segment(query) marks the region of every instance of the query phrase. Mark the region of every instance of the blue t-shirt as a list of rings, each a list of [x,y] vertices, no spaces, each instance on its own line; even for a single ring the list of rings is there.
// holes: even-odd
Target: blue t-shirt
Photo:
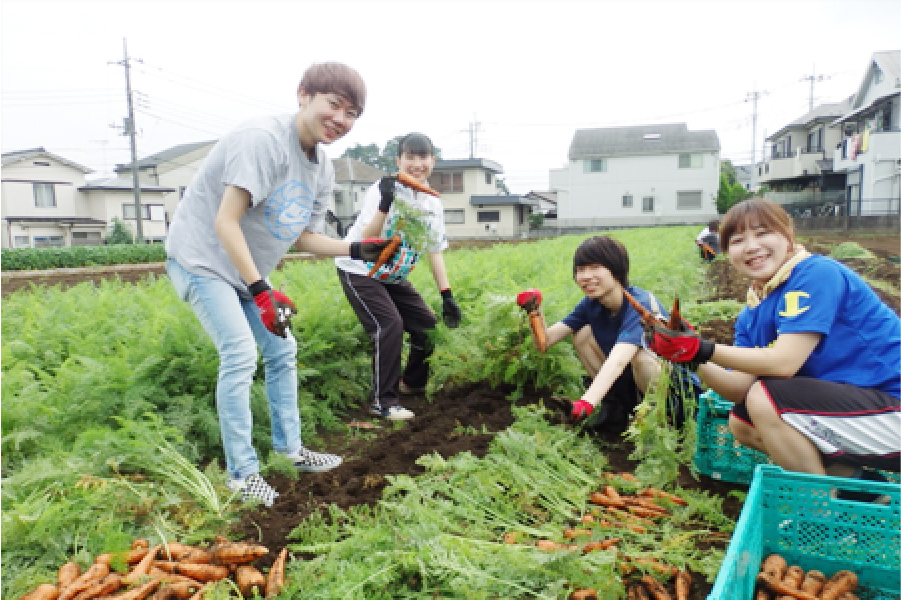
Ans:
[[[616,343],[623,342],[642,347],[644,335],[640,315],[624,298],[622,306],[618,313],[614,315],[599,301],[585,297],[576,305],[571,313],[561,321],[574,332],[586,325],[590,325],[594,338],[607,356]],[[664,317],[669,317],[664,309],[651,300],[649,292],[630,285],[626,290],[640,304],[653,313],[662,313]]]
[[[745,307],[738,316],[735,328],[735,345],[741,347],[769,347],[782,333],[817,333],[823,336],[797,375],[881,390],[899,398],[901,393],[901,320],[855,272],[828,257],[813,255],[796,265],[786,281],[779,285],[755,308]]]

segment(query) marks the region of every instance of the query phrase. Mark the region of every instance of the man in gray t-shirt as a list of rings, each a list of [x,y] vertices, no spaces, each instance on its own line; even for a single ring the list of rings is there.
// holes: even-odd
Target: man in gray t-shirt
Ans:
[[[251,438],[250,389],[257,362],[257,346],[263,357],[274,450],[287,456],[300,471],[322,472],[340,465],[341,457],[307,450],[301,443],[297,396],[296,341],[290,332],[289,318],[297,309],[285,294],[271,288],[265,279],[292,245],[301,251],[328,256],[347,256],[374,261],[388,242],[378,238],[350,243],[321,234],[327,204],[334,181],[334,170],[322,147],[342,137],[353,127],[365,104],[366,86],[356,71],[340,63],[321,63],[307,68],[298,88],[299,109],[296,114],[253,120],[228,133],[215,145],[190,184],[175,213],[167,240],[167,272],[178,293],[192,308],[216,346],[220,360],[216,399],[230,488],[247,500],[258,500],[270,507],[278,494],[259,474],[259,463]]]

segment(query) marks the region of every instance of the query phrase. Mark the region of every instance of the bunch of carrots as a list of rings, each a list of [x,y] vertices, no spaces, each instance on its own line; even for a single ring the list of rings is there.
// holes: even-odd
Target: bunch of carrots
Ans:
[[[635,495],[622,494],[612,485],[605,485],[602,490],[590,493],[588,501],[596,508],[581,517],[581,525],[605,528],[618,529],[626,528],[636,533],[646,533],[649,526],[656,526],[655,519],[671,516],[670,511],[659,502],[687,506],[687,501],[679,496],[648,486]],[[673,580],[674,597],[654,575],[647,573],[629,583],[627,590],[629,600],[688,600],[692,583],[691,575],[686,570],[649,558],[623,556],[618,568],[624,576],[630,576],[638,570],[653,571],[660,576]],[[537,548],[546,551],[563,551],[587,553],[599,550],[618,551],[617,544],[623,540],[617,536],[578,544],[578,538],[593,536],[594,530],[586,528],[566,528],[562,536],[571,542],[565,543],[544,539],[536,541]],[[597,591],[591,588],[573,590],[568,600],[597,600]],[[610,476],[636,484],[640,482],[630,473],[619,473]],[[513,531],[503,535],[505,543],[517,543],[519,535]]]
[[[256,594],[266,598],[274,598],[284,589],[287,548],[282,549],[266,576],[250,563],[270,553],[266,546],[245,542],[234,542],[218,536],[212,548],[205,549],[176,542],[151,546],[145,538],[135,540],[130,551],[116,554],[108,553],[99,555],[83,573],[78,563],[68,562],[59,567],[56,584],[46,583],[38,585],[33,591],[23,596],[21,600],[88,600],[112,598],[119,600],[201,600],[206,586],[229,578],[246,599]],[[118,565],[126,565],[124,575],[113,568]]]
[[[796,565],[789,566],[785,558],[777,554],[771,554],[762,561],[760,572],[757,577],[758,585],[754,600],[859,600],[855,592],[858,586],[858,576],[849,570],[840,570],[828,579],[823,572],[813,569],[806,572],[800,567]]]

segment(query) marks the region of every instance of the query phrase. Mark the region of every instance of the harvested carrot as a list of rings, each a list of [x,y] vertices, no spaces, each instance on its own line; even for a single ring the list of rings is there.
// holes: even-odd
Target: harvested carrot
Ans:
[[[184,556],[197,549],[192,546],[189,546],[176,541],[172,541],[162,546],[160,553],[162,556],[166,556],[170,560],[175,560],[177,561],[182,560]]]
[[[143,538],[136,538],[131,545],[131,549],[135,550],[136,549],[149,549],[150,545],[148,540]]]
[[[277,556],[271,567],[267,577],[265,595],[266,598],[272,598],[280,594],[283,590],[285,586],[285,571],[287,555],[287,548],[283,548]]]
[[[665,499],[681,506],[685,506],[689,503],[685,499],[677,495],[653,487],[649,487],[642,491],[640,495],[645,496]]]
[[[636,564],[647,567],[665,576],[674,577],[678,574],[679,569],[675,566],[664,563],[652,558],[643,557],[631,558],[626,559]]]
[[[432,195],[436,197],[440,197],[439,193],[425,184],[423,184],[414,178],[400,171],[397,175],[397,181],[403,185],[417,191]]]
[[[605,550],[610,548],[621,541],[622,541],[622,538],[609,538],[601,541],[594,541],[586,543],[583,547],[583,553],[587,554],[588,553],[597,550]]]
[[[636,521],[644,525],[655,526],[657,525],[651,520],[614,507],[607,507],[607,511],[616,516],[629,521]]]
[[[249,563],[269,553],[269,550],[264,546],[257,544],[245,542],[229,542],[214,546],[210,551],[213,562],[219,564],[244,564]]]
[[[106,576],[110,570],[109,565],[102,563],[94,563],[89,568],[70,584],[61,590],[58,596],[59,600],[70,600],[89,587],[96,581]]]
[[[791,584],[776,580],[771,576],[765,573],[759,573],[757,576],[757,581],[763,584],[771,591],[778,595],[782,595],[789,596],[797,600],[817,600],[816,596],[800,590]]]
[[[597,600],[597,591],[592,588],[584,588],[577,590],[573,591],[569,596],[569,600]]]
[[[237,568],[235,575],[235,579],[239,589],[244,598],[249,598],[253,596],[255,590],[260,596],[265,592],[266,580],[264,576],[259,570],[252,566],[248,565],[242,565]]]
[[[580,536],[591,536],[593,531],[584,529],[567,528],[563,530],[563,537],[569,539],[573,539]]]
[[[541,353],[545,353],[547,349],[547,334],[546,327],[543,316],[539,308],[528,313],[529,325],[537,347]]]
[[[625,503],[622,499],[616,500],[608,496],[602,492],[592,492],[589,496],[588,501],[593,504],[606,507],[625,508]]]
[[[23,596],[22,596],[20,600],[56,600],[58,597],[59,591],[56,585],[45,583],[37,586],[35,589]]]
[[[662,512],[637,505],[632,505],[627,507],[627,510],[632,513],[641,517],[650,518],[655,518],[659,517],[666,516],[667,512]]]
[[[138,547],[126,552],[119,553],[113,558],[118,558],[128,565],[133,565],[138,563],[149,553],[149,548]]]
[[[628,303],[638,312],[641,319],[646,325],[651,326],[658,324],[657,320],[651,312],[638,302],[634,298],[629,292],[623,289],[623,294]]]
[[[568,545],[552,541],[553,540],[538,540],[536,543],[537,548],[544,551],[550,551],[565,550],[570,551],[577,550],[579,546],[573,545]]]
[[[856,574],[848,570],[840,570],[833,575],[825,585],[820,596],[821,600],[837,600],[843,593],[856,591],[858,584],[858,578]]]
[[[669,321],[667,327],[675,331],[683,331],[683,319],[681,314],[678,296],[675,295],[673,307],[670,313]]]
[[[819,595],[826,583],[826,577],[822,572],[811,568],[805,575],[800,587],[801,590],[814,595]]]
[[[190,598],[200,590],[205,585],[195,581],[183,581],[181,582],[166,582],[157,590],[153,600],[186,600]]]
[[[762,586],[758,586],[754,596],[754,600],[774,600],[774,597],[771,591],[766,588]]]
[[[200,582],[206,582],[217,581],[228,577],[230,570],[227,565],[215,564],[177,563],[172,572],[181,575],[183,575]]]
[[[586,525],[594,523],[596,519],[593,515],[589,514],[585,514],[580,518],[581,524]]]
[[[623,500],[619,493],[614,487],[610,485],[606,485],[603,491],[605,495],[614,500],[622,501]]]
[[[641,579],[642,585],[646,588],[653,600],[672,600],[672,596],[667,591],[663,585],[652,576],[646,573]]]
[[[97,563],[105,563],[109,566],[114,556],[110,553],[103,553],[96,556],[94,562]]]
[[[627,600],[650,600],[647,591],[644,586],[639,583],[636,583],[629,587],[627,591]]]
[[[859,600],[858,596],[852,592],[844,592],[843,594],[839,596],[836,600]]]
[[[131,585],[135,584],[140,578],[148,574],[159,551],[162,546],[158,544],[148,550],[146,554],[123,579],[124,583]]]
[[[390,239],[388,244],[381,252],[369,272],[367,276],[372,277],[378,269],[386,263],[397,251],[401,244],[402,239],[399,235],[395,234]]]
[[[195,584],[199,582],[193,578],[167,570],[159,565],[161,561],[156,561],[148,574],[149,577],[156,578],[168,583],[175,583],[186,582]],[[179,564],[172,561],[162,561],[163,563],[168,562],[170,565]],[[174,570],[175,567],[168,567]]]
[[[74,562],[68,562],[63,564],[58,571],[57,579],[57,583],[60,589],[61,589],[69,585],[79,577],[81,573],[80,566]]]
[[[691,575],[685,570],[679,570],[675,579],[675,594],[676,600],[689,600],[689,598],[692,582]]]
[[[99,580],[95,580],[91,585],[76,596],[76,600],[88,600],[111,594],[117,591],[123,586],[122,578],[118,573],[112,572]]]
[[[804,570],[796,565],[788,567],[782,581],[783,584],[790,586],[794,589],[800,589],[804,576]]]
[[[637,505],[659,513],[668,514],[669,511],[655,502],[651,499],[646,497],[627,497],[629,496],[623,498],[627,505]]]
[[[785,574],[787,567],[788,567],[787,562],[782,556],[774,553],[767,556],[762,563],[760,571],[765,573],[777,580],[781,581]]]
[[[209,564],[212,560],[212,556],[209,551],[195,547],[182,554],[178,560],[180,562],[200,564]]]
[[[142,584],[138,585],[123,593],[116,596],[116,600],[142,600],[150,595],[161,583],[161,581],[157,579],[152,579]]]

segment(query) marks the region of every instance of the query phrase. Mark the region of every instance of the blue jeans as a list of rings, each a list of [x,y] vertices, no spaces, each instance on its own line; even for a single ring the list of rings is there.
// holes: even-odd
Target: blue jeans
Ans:
[[[219,279],[190,273],[171,257],[166,263],[167,273],[179,296],[191,305],[201,324],[216,346],[219,357],[216,403],[228,474],[233,478],[245,478],[258,472],[260,467],[257,455],[252,443],[252,415],[250,407],[250,388],[257,365],[257,345],[263,358],[267,396],[270,414],[273,450],[282,453],[297,452],[301,447],[297,386],[296,340],[289,331],[285,339],[268,331],[263,324],[254,300],[242,298],[233,286]]]

